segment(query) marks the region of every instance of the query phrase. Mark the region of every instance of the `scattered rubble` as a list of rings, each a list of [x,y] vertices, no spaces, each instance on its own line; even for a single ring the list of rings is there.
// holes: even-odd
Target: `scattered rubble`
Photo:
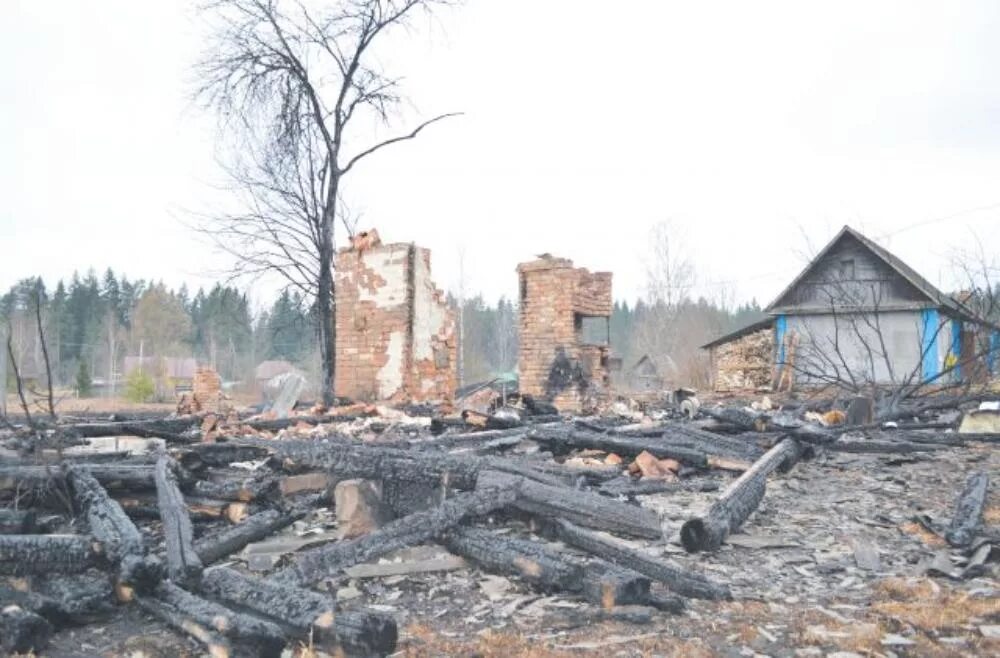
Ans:
[[[26,452],[18,429],[5,432],[4,443],[22,451],[6,453],[0,466],[0,626],[4,651],[52,651],[127,652],[138,629],[218,655],[278,655],[287,648],[356,655],[435,655],[481,651],[483,642],[531,643],[547,652],[612,649],[628,656],[648,653],[808,655],[846,652],[988,653],[996,649],[1000,507],[988,485],[1000,462],[992,445],[1000,435],[957,432],[963,417],[942,406],[871,428],[806,420],[810,410],[829,415],[835,406],[775,400],[753,406],[718,406],[706,400],[691,419],[672,406],[640,412],[613,403],[591,417],[560,417],[541,404],[518,398],[520,407],[492,409],[471,425],[457,415],[428,417],[365,404],[252,416],[234,413],[56,425],[46,439],[52,447]],[[88,442],[119,435],[155,437],[124,451],[109,447],[63,456],[58,441]],[[941,611],[933,619],[924,612],[926,599],[938,600]]]

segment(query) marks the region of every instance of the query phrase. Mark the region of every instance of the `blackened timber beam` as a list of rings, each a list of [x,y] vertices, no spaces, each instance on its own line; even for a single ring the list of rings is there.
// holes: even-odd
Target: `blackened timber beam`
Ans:
[[[630,477],[619,477],[601,484],[597,489],[599,493],[611,496],[623,495],[629,497],[666,493],[693,492],[709,492],[718,490],[720,486],[717,480],[700,480],[692,482],[678,481],[669,481],[664,479],[650,478],[642,478],[635,480]]]
[[[322,468],[333,474],[367,479],[441,483],[445,486],[461,489],[474,489],[478,471],[478,462],[446,455],[432,455],[397,449],[343,442],[307,441],[281,441],[272,446],[275,454],[286,467]]]
[[[158,507],[162,521],[168,574],[173,581],[181,584],[196,581],[202,570],[202,563],[193,547],[193,529],[184,498],[179,488],[174,470],[176,465],[174,461],[165,454],[159,457],[155,469]]]
[[[982,521],[983,513],[989,485],[989,475],[985,472],[976,472],[969,477],[963,490],[957,499],[955,508],[950,525],[944,537],[952,547],[963,548],[971,544]]]
[[[312,636],[318,640],[334,642],[349,655],[371,656],[389,654],[395,649],[398,633],[395,621],[390,616],[364,611],[343,611],[335,614],[333,599],[313,591],[244,575],[224,567],[216,567],[206,571],[202,580],[201,589],[217,598],[240,606],[290,626],[302,637]]]
[[[210,564],[242,549],[251,542],[258,541],[289,525],[302,516],[302,514],[285,513],[274,510],[266,510],[250,516],[240,523],[215,534],[203,537],[194,543],[194,549],[203,564]]]
[[[708,454],[703,451],[685,447],[672,445],[661,438],[654,438],[623,436],[565,428],[530,429],[527,437],[560,454],[579,449],[594,449],[629,457],[634,457],[645,451],[661,459],[670,458],[695,467],[705,468],[709,466]]]
[[[181,436],[183,432],[196,426],[200,421],[196,416],[176,419],[158,419],[146,421],[107,422],[101,423],[84,423],[61,426],[60,428],[86,438],[95,438],[113,436],[135,436],[143,438],[160,438],[170,442],[190,442],[197,439],[191,439]]]
[[[254,461],[266,457],[270,451],[266,446],[239,442],[218,442],[214,443],[203,443],[186,446],[181,452],[179,460],[185,468],[196,469],[206,466],[227,466],[234,462]]]
[[[401,548],[423,542],[433,538],[467,518],[484,515],[514,502],[516,494],[516,483],[505,483],[501,485],[485,487],[474,492],[461,493],[428,510],[416,512],[390,522],[378,530],[356,539],[323,546],[302,552],[292,565],[271,576],[275,581],[293,584],[312,584],[345,568]]]
[[[758,506],[764,495],[767,477],[777,469],[784,467],[798,459],[802,449],[794,439],[785,439],[773,447],[722,492],[705,516],[688,519],[681,528],[681,543],[688,552],[717,550],[730,533],[738,529]]]
[[[553,522],[554,537],[569,545],[601,558],[609,562],[645,575],[665,584],[671,591],[687,597],[713,600],[733,598],[729,588],[710,579],[692,570],[682,568],[644,554],[614,540],[577,526],[567,521],[558,519]]]
[[[0,574],[13,575],[59,573],[64,574],[82,572],[98,563],[100,546],[91,537],[76,535],[0,535]]]
[[[489,571],[518,575],[530,583],[547,590],[581,591],[584,574],[583,565],[577,561],[568,559],[561,553],[540,543],[514,538],[485,529],[469,527],[457,527],[445,534],[445,543],[450,551],[467,558]]]
[[[107,488],[138,490],[153,489],[155,485],[154,480],[153,465],[147,464],[76,463],[74,467],[91,473],[95,479]],[[52,480],[61,480],[66,476],[60,465],[0,465],[0,489],[10,489],[21,483],[43,483]]]
[[[584,526],[643,538],[662,539],[662,531],[657,513],[650,509],[613,500],[595,493],[551,486],[493,471],[483,471],[480,477],[480,486],[487,487],[516,486],[517,494],[513,505],[523,511],[549,517],[566,519]]]
[[[32,578],[32,588],[27,592],[0,584],[0,607],[10,602],[41,615],[55,624],[70,622],[84,623],[114,611],[113,591],[110,580],[104,572],[92,571],[75,575],[58,574],[48,578],[40,577]]]
[[[210,498],[242,502],[249,502],[262,497],[276,488],[277,484],[276,478],[270,477],[249,477],[247,478],[227,478],[220,481],[198,480],[189,488],[191,492],[198,496]]]
[[[250,613],[236,611],[223,605],[196,595],[168,581],[163,581],[154,592],[155,597],[177,610],[182,611],[197,623],[235,640],[254,643],[254,653],[272,656],[278,656],[292,634],[277,623]]]
[[[88,470],[73,466],[67,470],[75,498],[86,517],[92,534],[101,544],[108,558],[119,565],[119,583],[129,588],[135,585],[148,586],[158,581],[160,576],[158,565],[153,560],[146,561],[142,536],[138,529],[119,504],[108,496],[107,492]],[[122,590],[122,597],[130,597],[130,589]]]
[[[169,626],[190,636],[205,646],[208,654],[212,658],[228,658],[232,653],[232,649],[228,640],[210,627],[200,623],[185,611],[179,610],[161,600],[154,597],[141,596],[136,598],[136,603],[144,610]]]

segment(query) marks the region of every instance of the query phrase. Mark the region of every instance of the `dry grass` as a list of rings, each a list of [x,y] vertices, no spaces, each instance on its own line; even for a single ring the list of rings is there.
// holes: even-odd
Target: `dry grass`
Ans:
[[[877,623],[858,623],[842,624],[828,619],[823,625],[808,626],[802,634],[803,641],[809,644],[820,645],[832,644],[841,650],[861,653],[878,651],[881,647],[881,640],[884,634],[883,630]]]
[[[478,658],[577,658],[580,654],[595,655],[612,655],[623,649],[636,650],[642,655],[672,658],[711,658],[717,654],[701,639],[687,640],[674,637],[668,633],[656,633],[647,627],[639,631],[634,627],[611,624],[597,624],[555,639],[545,640],[527,637],[516,631],[491,631],[460,637],[446,637],[421,624],[408,626],[398,649],[398,655],[408,658],[426,658],[444,656],[473,656]],[[639,636],[632,640],[631,635]]]
[[[527,658],[570,658],[575,653],[559,650],[537,640],[530,640],[519,633],[488,631],[483,634],[460,638],[446,637],[423,625],[415,624],[407,627],[404,640],[399,647],[402,656],[409,658],[427,658],[445,655],[454,656],[477,656],[483,658],[504,658],[512,656]]]
[[[917,538],[927,546],[937,548],[946,546],[945,540],[927,529],[919,523],[913,522],[908,522],[900,525],[899,528],[903,533]]]

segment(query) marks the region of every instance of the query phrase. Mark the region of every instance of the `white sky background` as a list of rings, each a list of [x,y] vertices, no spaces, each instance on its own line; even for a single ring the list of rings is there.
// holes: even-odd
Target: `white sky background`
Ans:
[[[846,222],[882,242],[937,285],[951,287],[949,256],[979,235],[996,255],[1000,214],[1000,2],[719,2],[471,0],[461,7],[443,11],[382,51],[390,73],[404,75],[413,106],[398,126],[443,112],[463,111],[466,115],[431,127],[417,139],[381,152],[352,171],[344,192],[352,207],[389,242],[413,240],[432,249],[434,277],[443,288],[457,289],[460,250],[465,249],[466,289],[493,297],[516,294],[515,265],[542,252],[573,258],[580,266],[614,271],[615,297],[632,300],[642,293],[650,227],[662,219],[683,227],[704,295],[717,295],[725,282],[737,299],[769,302],[802,267],[807,238],[818,249]],[[185,228],[181,222],[218,204],[215,119],[191,104],[192,64],[200,54],[202,25],[188,2],[5,0],[0,9],[0,290],[37,273],[50,282],[90,266],[190,287],[211,284],[228,261]],[[253,298],[268,303],[276,284],[262,281],[253,287]]]

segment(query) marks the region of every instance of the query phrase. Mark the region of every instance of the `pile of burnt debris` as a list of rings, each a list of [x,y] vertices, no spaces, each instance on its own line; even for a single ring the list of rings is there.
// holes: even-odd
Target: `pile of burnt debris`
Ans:
[[[388,655],[396,650],[399,631],[390,606],[358,603],[344,583],[365,572],[404,578],[418,569],[378,560],[398,550],[432,543],[442,548],[422,562],[426,573],[455,561],[514,579],[521,586],[588,603],[605,618],[626,622],[682,612],[692,599],[732,600],[731,585],[662,555],[665,543],[679,543],[689,553],[717,551],[752,515],[765,497],[768,479],[826,452],[929,454],[969,443],[999,441],[994,410],[972,411],[979,401],[938,398],[875,423],[870,403],[857,398],[843,411],[812,405],[777,408],[769,404],[637,409],[619,401],[597,416],[569,417],[525,396],[516,407],[454,417],[435,416],[432,408],[391,409],[358,404],[317,415],[291,415],[284,419],[213,415],[103,421],[63,419],[46,427],[14,427],[5,431],[0,473],[0,644],[8,652],[41,651],[55,629],[107,618],[126,607],[137,608],[197,642],[212,655],[278,655],[288,647],[305,646],[352,655]],[[996,529],[983,528],[982,516],[989,483],[986,473],[974,473],[958,496],[949,528],[936,528],[952,546],[981,554],[980,563],[997,558]],[[646,496],[711,491],[712,504],[668,533],[656,509],[641,502]]]

